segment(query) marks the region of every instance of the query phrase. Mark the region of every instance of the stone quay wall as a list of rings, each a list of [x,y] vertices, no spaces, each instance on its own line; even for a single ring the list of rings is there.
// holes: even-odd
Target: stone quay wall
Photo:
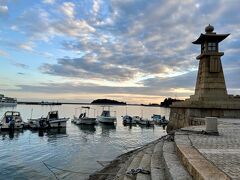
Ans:
[[[216,108],[204,108],[198,107],[200,108],[192,107],[176,107],[172,106],[171,109],[170,114],[169,123],[167,127],[167,131],[169,132],[173,130],[193,125],[204,125],[205,123],[205,117],[209,117],[228,118],[240,118],[240,109]]]

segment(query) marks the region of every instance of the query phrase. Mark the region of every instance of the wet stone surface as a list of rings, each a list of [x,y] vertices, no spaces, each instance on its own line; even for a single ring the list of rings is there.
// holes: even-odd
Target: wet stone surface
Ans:
[[[218,124],[219,136],[205,135],[203,134],[189,133],[189,138],[192,144],[205,158],[211,162],[230,177],[230,178],[235,179],[240,179],[240,137],[239,139],[240,133],[240,119],[219,119]],[[197,128],[190,127],[185,129],[198,131],[206,127],[202,126]]]

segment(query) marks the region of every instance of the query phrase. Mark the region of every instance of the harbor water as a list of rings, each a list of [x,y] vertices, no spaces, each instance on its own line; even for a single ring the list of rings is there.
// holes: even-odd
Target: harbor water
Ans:
[[[153,114],[158,114],[165,115],[167,120],[169,116],[169,109],[165,108],[145,106],[112,106],[111,110],[116,112],[117,122],[115,125],[107,125],[99,124],[94,126],[78,125],[71,123],[71,120],[68,121],[66,129],[54,129],[46,131],[34,131],[30,130],[16,131],[14,133],[4,132],[0,132],[0,179],[86,179],[93,172],[100,169],[108,162],[120,155],[143,145],[157,139],[166,134],[166,131],[160,126],[149,127],[133,126],[123,126],[121,116],[128,114],[132,116],[136,115],[150,119]],[[36,105],[18,105],[15,107],[0,107],[0,113],[1,117],[7,110],[15,110],[20,112],[24,121],[31,117],[36,118],[47,115],[48,111],[55,110],[59,110],[59,116],[72,118],[75,113],[79,116],[80,110],[75,108],[82,107],[78,105],[44,106]],[[95,115],[100,115],[102,110],[102,106],[93,105],[89,106],[96,109]],[[90,111],[90,116],[94,116],[94,111]]]

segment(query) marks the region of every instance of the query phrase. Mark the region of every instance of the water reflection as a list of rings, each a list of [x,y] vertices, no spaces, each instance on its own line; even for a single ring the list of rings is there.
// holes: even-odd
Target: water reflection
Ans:
[[[0,131],[0,135],[2,136],[2,140],[5,140],[6,138],[11,140],[16,138],[16,140],[19,136],[19,134],[23,133],[23,130],[14,130],[16,131],[12,130],[14,131]]]
[[[110,133],[116,131],[116,124],[107,124],[99,123],[99,127],[100,125],[102,129],[102,135],[108,137],[109,137]]]
[[[153,125],[149,126],[140,124],[137,125],[142,129],[154,129],[155,126]]]
[[[41,137],[46,136],[50,137],[54,137],[60,135],[66,135],[66,128],[55,128],[53,129],[38,129],[40,130],[31,129],[30,131],[34,134],[38,133],[38,136]]]
[[[128,129],[133,129],[131,128],[138,126],[135,124],[123,124],[124,127],[128,127]]]
[[[82,124],[81,125],[77,125],[81,131],[87,134],[94,134],[96,130],[95,126],[94,125],[90,125]]]

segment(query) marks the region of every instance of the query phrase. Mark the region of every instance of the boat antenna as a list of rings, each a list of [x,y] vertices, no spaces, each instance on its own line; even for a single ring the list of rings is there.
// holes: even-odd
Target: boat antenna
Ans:
[[[33,109],[32,107],[31,111],[31,115],[30,119],[32,119]]]
[[[94,110],[94,119],[96,117],[95,114],[96,109],[92,109]]]

